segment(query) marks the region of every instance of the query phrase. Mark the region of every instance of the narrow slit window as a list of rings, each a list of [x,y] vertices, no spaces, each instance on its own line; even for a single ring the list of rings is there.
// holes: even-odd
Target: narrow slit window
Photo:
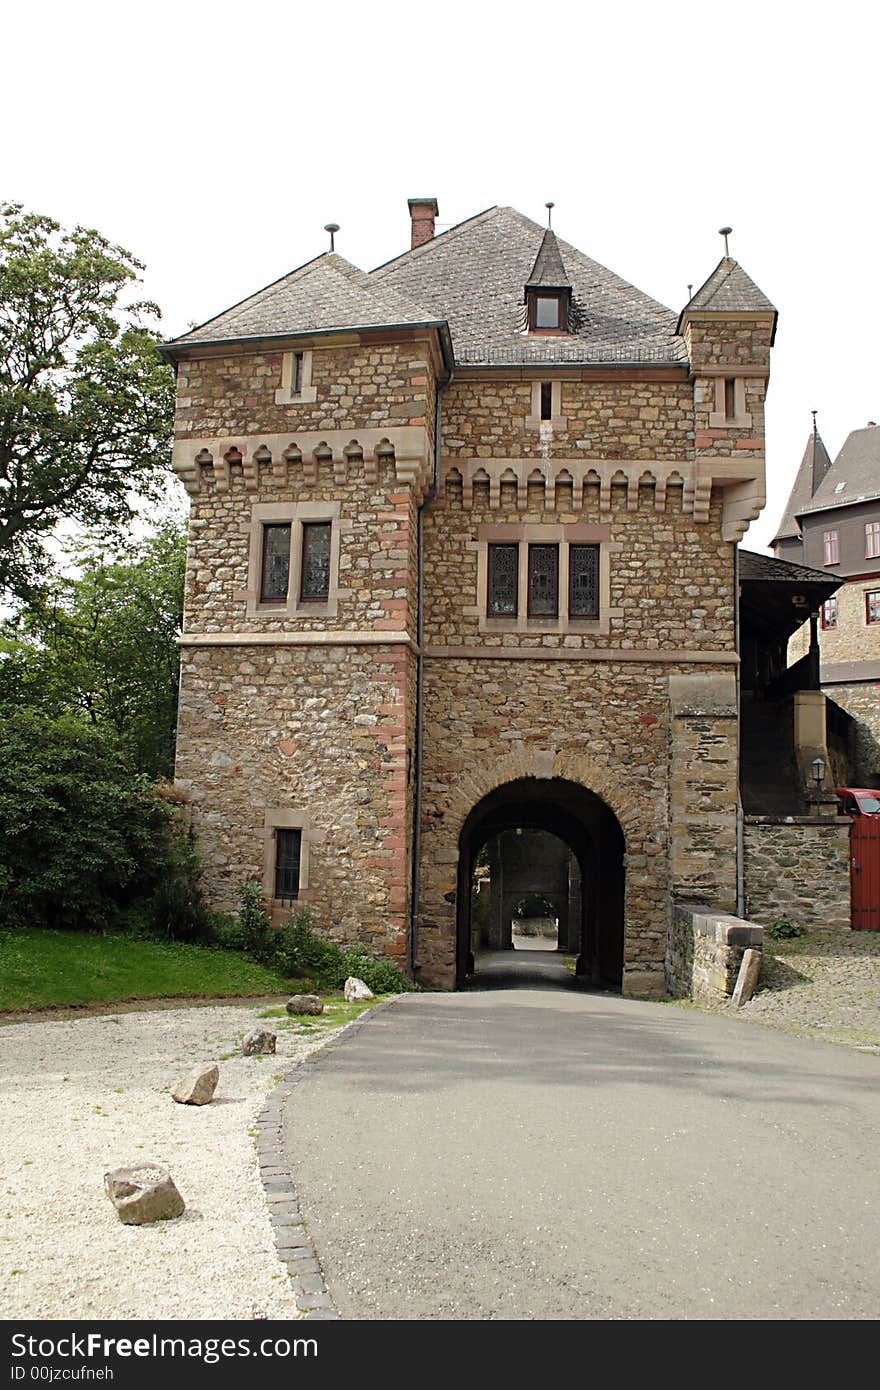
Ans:
[[[559,545],[530,544],[528,561],[528,617],[558,617],[558,606]]]
[[[276,846],[274,896],[276,900],[293,902],[299,897],[302,830],[298,829],[279,829],[275,830]]]
[[[302,601],[311,602],[327,601],[329,595],[331,534],[331,523],[304,523],[302,530],[302,567],[300,597]]]
[[[549,421],[552,417],[552,383],[546,382],[541,384],[540,399],[540,417],[542,421]]]
[[[515,544],[489,544],[488,549],[488,597],[487,612],[490,617],[501,617],[516,616],[518,611],[518,563],[519,547]]]
[[[599,619],[599,545],[572,544],[569,550],[569,617]]]
[[[734,420],[736,416],[736,386],[735,379],[730,378],[725,380],[724,389],[725,411],[725,416],[728,421]]]
[[[263,553],[260,601],[267,603],[284,603],[287,598],[290,574],[291,524],[265,524],[263,531]]]
[[[303,381],[303,352],[298,352],[294,354],[293,375],[293,394],[298,395],[302,393]]]

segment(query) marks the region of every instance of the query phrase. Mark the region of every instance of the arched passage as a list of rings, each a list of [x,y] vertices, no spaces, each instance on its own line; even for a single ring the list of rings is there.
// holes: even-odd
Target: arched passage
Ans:
[[[483,847],[508,830],[540,830],[558,838],[569,848],[577,863],[580,879],[579,923],[569,923],[569,942],[576,942],[578,954],[577,973],[583,980],[609,988],[621,988],[623,974],[625,837],[616,816],[600,797],[579,784],[560,778],[521,778],[494,789],[474,806],[460,831],[457,892],[456,987],[463,986],[472,967],[471,887],[476,859]]]

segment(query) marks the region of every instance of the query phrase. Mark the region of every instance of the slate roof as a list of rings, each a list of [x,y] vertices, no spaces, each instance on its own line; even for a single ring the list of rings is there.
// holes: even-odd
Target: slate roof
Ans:
[[[327,252],[168,344],[170,349],[194,344],[341,329],[438,323],[437,317],[416,304],[393,285],[373,282],[368,275],[336,253]]]
[[[739,579],[756,581],[805,585],[812,584],[820,584],[824,587],[833,590],[839,587],[842,581],[837,577],[816,569],[741,548],[739,548]]]
[[[798,509],[798,516],[880,498],[880,426],[870,426],[851,432],[817,489],[814,496]]]
[[[809,506],[816,490],[822,482],[832,465],[824,443],[816,430],[812,430],[809,435],[804,454],[772,545],[778,540],[801,537],[801,529],[796,519],[797,514]]]
[[[370,272],[371,283],[391,288],[425,306],[434,315],[448,319],[458,363],[469,365],[635,362],[686,363],[686,351],[672,312],[566,242],[551,234],[572,290],[572,333],[556,336],[526,335],[524,292],[534,268],[546,243],[548,262],[551,254],[544,228],[511,208],[497,205]]]
[[[533,267],[527,282],[527,288],[561,288],[570,287],[570,282],[565,270],[555,233],[549,227],[545,233]]]
[[[760,312],[769,311],[776,315],[776,308],[734,259],[725,257],[691,299],[683,312],[696,309],[714,312]]]

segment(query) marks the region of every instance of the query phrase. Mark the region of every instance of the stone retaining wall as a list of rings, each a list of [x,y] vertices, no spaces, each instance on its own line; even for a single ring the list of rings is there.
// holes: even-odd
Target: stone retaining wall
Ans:
[[[692,907],[674,904],[666,957],[666,975],[668,992],[675,997],[688,997],[710,1003],[718,1003],[730,998],[735,986],[741,962],[746,948],[763,950],[763,928],[755,923],[731,915],[714,912],[707,906]]]
[[[746,911],[751,919],[767,927],[780,917],[785,917],[806,928],[850,928],[850,867],[848,819],[787,818],[783,820],[747,816],[744,827],[744,882]]]

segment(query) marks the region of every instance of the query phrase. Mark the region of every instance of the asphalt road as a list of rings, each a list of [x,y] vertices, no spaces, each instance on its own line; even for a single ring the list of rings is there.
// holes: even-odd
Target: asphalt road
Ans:
[[[549,986],[409,996],[381,1010],[322,1052],[294,1088],[285,1116],[285,1138],[306,1219],[341,1316],[351,1319],[874,1319],[880,1306],[880,1062],[876,1057],[678,1008]]]

